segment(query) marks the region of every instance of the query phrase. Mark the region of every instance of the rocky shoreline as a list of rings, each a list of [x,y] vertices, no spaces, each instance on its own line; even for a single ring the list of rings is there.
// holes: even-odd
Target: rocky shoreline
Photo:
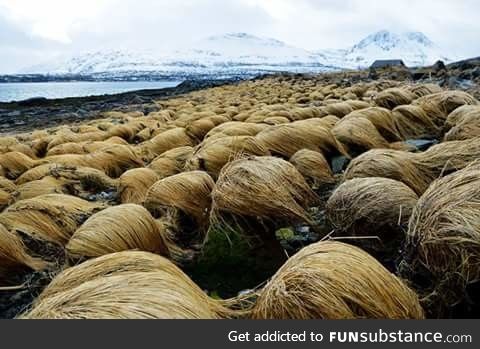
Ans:
[[[159,107],[153,101],[179,96],[194,91],[238,82],[238,80],[187,80],[176,87],[170,88],[134,91],[119,94],[109,95],[55,99],[35,98],[18,102],[0,103],[0,135],[5,135],[10,133],[27,132],[40,128],[45,128],[63,124],[69,124],[99,118],[104,111],[140,111],[146,114],[153,111],[157,111]]]

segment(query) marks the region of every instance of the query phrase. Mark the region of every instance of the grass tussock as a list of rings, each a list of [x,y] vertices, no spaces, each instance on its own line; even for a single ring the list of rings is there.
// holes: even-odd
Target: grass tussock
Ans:
[[[229,136],[207,141],[208,142],[202,144],[196,149],[186,165],[186,169],[191,170],[200,170],[205,171],[214,178],[217,178],[221,170],[226,164],[235,159],[235,157],[239,155],[246,156],[256,155],[257,156],[268,156],[270,153],[266,146],[260,141],[254,137],[250,136]]]
[[[305,149],[295,153],[289,160],[304,177],[310,185],[312,187],[317,189],[325,185],[334,184],[335,180],[334,175],[329,164],[325,158],[321,153]]]
[[[148,168],[139,168],[127,171],[120,176],[119,180],[118,193],[121,203],[125,204],[129,203],[136,204],[142,204],[145,200],[148,189],[156,182],[160,179],[156,172]]]
[[[330,197],[326,206],[326,215],[339,235],[345,234],[349,236],[377,236],[384,245],[396,244],[403,240],[413,208],[417,204],[418,197],[416,193],[403,183],[391,179],[375,177],[371,178],[358,178],[346,181],[337,188]]]
[[[221,303],[210,298],[178,268],[166,259],[160,256],[139,252],[125,252],[108,255],[67,270],[54,279],[51,286],[45,290],[46,295],[42,295],[29,311],[19,317],[25,319],[209,319],[230,318],[231,311],[224,307]]]
[[[411,290],[399,279],[388,271],[375,259],[365,252],[357,248],[346,244],[335,242],[319,242],[304,248],[285,263],[259,293],[259,297],[251,312],[251,318],[256,319],[414,319],[423,319],[424,315],[416,294]]]
[[[214,181],[207,173],[200,171],[193,171],[189,172],[185,172],[160,180],[150,187],[147,193],[144,205],[152,212],[157,214],[164,215],[169,209],[174,208],[181,211],[194,219],[197,225],[201,230],[205,230],[208,226],[208,219],[211,206],[211,193],[215,185]]]
[[[155,158],[147,167],[151,169],[156,172],[160,179],[165,178],[184,171],[186,164],[190,159],[193,156],[194,148],[189,146],[180,147],[169,150]]]
[[[52,242],[61,245],[65,245],[78,227],[92,214],[104,208],[103,204],[89,202],[79,198],[67,195],[56,194],[41,196],[26,200],[19,201],[8,207],[0,216],[0,221],[5,227],[11,231],[19,231],[37,240]]]
[[[288,159],[298,151],[304,149],[314,150],[322,153],[328,158],[338,155],[346,155],[347,153],[343,146],[339,143],[330,130],[326,127],[320,126],[306,125],[303,123],[294,122],[289,124],[284,124],[270,127],[259,133],[256,137],[273,155],[281,156]]]
[[[414,209],[410,222],[405,249],[405,257],[403,261],[403,273],[406,278],[418,273],[428,280],[425,291],[426,295],[426,302],[431,307],[443,308],[437,310],[441,315],[441,311],[453,306],[460,302],[465,300],[465,293],[468,285],[480,281],[480,185],[480,168],[477,162],[460,171],[435,181],[421,197]]]
[[[223,168],[212,194],[212,212],[211,217],[214,222],[223,222],[222,216],[227,213],[242,217],[258,217],[264,219],[294,221],[311,221],[306,209],[318,201],[318,197],[310,188],[304,178],[292,164],[279,158],[271,157],[253,157],[245,159],[240,159],[232,162]]]
[[[150,214],[143,206],[132,204],[124,204],[105,209],[93,215],[75,231],[66,246],[67,253],[72,257],[78,258],[83,257],[96,257],[115,252],[119,252],[127,250],[139,250],[161,254],[168,257],[170,255],[166,239],[166,233]]]
[[[9,278],[15,273],[20,271],[31,270],[39,271],[48,265],[41,260],[33,257],[28,254],[26,248],[21,239],[21,238],[14,233],[9,231],[0,223],[0,285],[4,285],[9,283]]]
[[[417,96],[413,93],[406,89],[398,88],[390,88],[378,93],[374,99],[375,104],[381,107],[386,108],[392,110],[396,107],[400,105],[406,105],[411,103]]]

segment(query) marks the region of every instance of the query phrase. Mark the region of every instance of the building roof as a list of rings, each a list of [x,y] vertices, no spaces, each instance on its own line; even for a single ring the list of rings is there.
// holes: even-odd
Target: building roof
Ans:
[[[395,60],[376,60],[371,66],[371,68],[381,68],[395,66],[405,66],[403,60],[397,59]]]

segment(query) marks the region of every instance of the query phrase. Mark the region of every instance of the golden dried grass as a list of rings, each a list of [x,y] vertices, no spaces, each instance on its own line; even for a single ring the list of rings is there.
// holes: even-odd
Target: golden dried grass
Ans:
[[[410,277],[414,273],[424,270],[429,281],[428,287],[425,291],[427,296],[426,303],[435,300],[434,307],[452,307],[464,298],[467,285],[480,281],[480,165],[476,162],[462,170],[435,181],[420,198],[413,212],[408,231],[403,264],[405,276]]]
[[[71,237],[66,246],[67,253],[72,257],[78,258],[85,257],[97,257],[111,253],[129,250],[139,250],[161,254],[168,257],[170,254],[166,238],[166,233],[161,225],[157,223],[147,210],[142,206],[134,204],[123,204],[105,209],[93,215],[84,222],[74,233]]]
[[[180,147],[169,150],[155,158],[147,167],[151,169],[159,176],[159,179],[165,178],[179,173],[184,171],[186,164],[194,154],[194,148],[190,146],[186,146],[184,147]]]
[[[318,201],[317,195],[312,191],[303,177],[293,165],[281,159],[273,157],[251,157],[234,161],[223,168],[212,194],[212,205],[211,222],[216,223],[225,223],[222,216],[226,213],[241,217],[258,217],[262,219],[296,221],[311,221],[306,209]]]
[[[418,195],[411,189],[403,183],[390,179],[373,177],[371,178],[358,178],[346,181],[337,188],[327,201],[326,214],[329,220],[338,232],[345,233],[349,236],[378,236],[385,245],[403,241],[411,213],[418,200]]]
[[[256,138],[251,136],[229,136],[206,141],[196,148],[192,156],[186,164],[186,169],[191,170],[201,170],[205,171],[214,178],[216,178],[221,170],[226,164],[235,159],[239,154],[248,156],[250,155],[265,156],[270,155],[270,153],[263,143]]]
[[[48,265],[41,260],[33,257],[29,255],[20,237],[9,231],[0,223],[0,283],[3,284],[8,283],[8,279],[13,275],[11,274],[24,270],[40,270],[46,267]]]
[[[62,245],[66,244],[77,228],[92,214],[104,208],[104,205],[100,203],[93,203],[71,196],[59,194],[52,194],[50,195],[45,195],[26,200],[19,201],[8,207],[0,216],[0,221],[9,231],[19,231],[37,240],[42,240]]]
[[[41,295],[33,307],[19,317],[26,319],[186,319],[210,319],[227,318],[231,316],[233,312],[223,306],[221,302],[211,299],[177,267],[163,257],[143,252],[133,252],[132,251],[108,255],[79,265],[64,272],[56,277],[45,291],[47,295]]]
[[[337,242],[319,242],[304,248],[285,263],[259,293],[259,297],[251,312],[250,317],[254,319],[412,319],[423,319],[424,315],[416,294],[411,290],[399,279],[388,271],[375,259],[365,252],[355,247]]]
[[[148,168],[140,168],[129,170],[122,174],[119,179],[118,193],[121,203],[126,204],[126,203],[143,204],[148,190],[152,185],[160,179],[156,172]]]
[[[151,186],[147,193],[144,205],[150,211],[157,214],[165,214],[169,209],[173,208],[177,209],[194,218],[195,222],[201,230],[205,230],[208,226],[208,219],[211,206],[211,193],[215,185],[214,181],[206,172],[200,171],[192,171],[182,173],[162,179]]]
[[[313,188],[316,189],[320,188],[325,185],[334,184],[335,180],[333,172],[328,162],[322,154],[311,150],[304,149],[295,153],[289,160]]]

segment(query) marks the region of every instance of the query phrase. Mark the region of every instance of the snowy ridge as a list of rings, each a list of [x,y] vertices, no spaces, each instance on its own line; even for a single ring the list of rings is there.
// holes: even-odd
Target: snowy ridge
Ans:
[[[439,59],[450,61],[442,54],[440,49],[423,34],[416,32],[397,34],[386,31],[381,31],[367,37],[349,49],[323,50],[314,52],[288,45],[281,41],[270,38],[263,38],[244,33],[232,33],[210,37],[195,44],[194,48],[161,53],[150,51],[107,50],[87,53],[67,58],[60,58],[55,62],[28,68],[23,73],[96,75],[109,76],[132,76],[150,74],[169,76],[215,75],[224,77],[256,75],[260,73],[284,71],[293,72],[315,72],[368,67],[377,59],[403,59],[407,66],[420,66],[432,64]]]

